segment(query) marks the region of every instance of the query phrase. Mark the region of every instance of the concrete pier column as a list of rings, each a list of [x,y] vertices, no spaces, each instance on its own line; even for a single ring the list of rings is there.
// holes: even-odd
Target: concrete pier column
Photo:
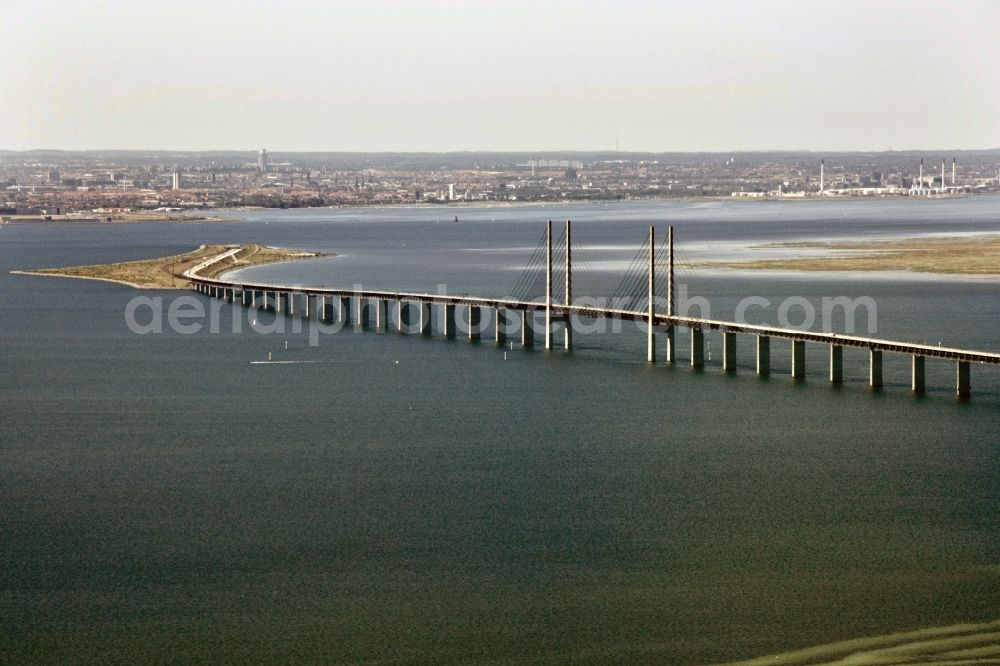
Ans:
[[[401,301],[397,301],[397,331],[400,333],[409,333],[410,321],[410,310],[408,302],[400,300]]]
[[[521,344],[522,348],[532,348],[534,345],[534,311],[524,310],[520,310],[521,324]]]
[[[964,361],[958,361],[956,368],[956,395],[963,398],[971,396],[970,369],[969,363]]]
[[[258,307],[258,295],[259,293],[256,289],[251,291],[251,307],[255,309]]]
[[[647,308],[648,308],[646,325],[647,331],[647,363],[654,363],[656,354],[655,325],[655,260],[656,256],[655,235],[655,230],[653,226],[650,226],[648,232],[648,251],[649,249],[647,272]]]
[[[675,328],[672,326],[668,326],[665,332],[666,358],[666,363],[674,363],[676,359]]]
[[[736,372],[737,368],[737,356],[736,333],[727,331],[723,333],[723,368],[725,372]]]
[[[870,349],[870,361],[869,384],[871,388],[878,388],[882,387],[883,383],[882,354],[881,350]]]
[[[552,327],[553,283],[552,250],[552,224],[550,219],[547,223],[546,242],[546,286],[544,334],[546,351],[552,349],[552,335],[553,331]]]
[[[704,337],[702,329],[691,328],[691,348],[690,361],[692,367],[704,367]]]
[[[758,335],[756,347],[756,371],[758,375],[767,376],[770,374],[770,336]]]
[[[337,299],[338,311],[337,316],[339,321],[343,323],[346,326],[350,324],[351,318],[351,298],[346,296],[342,296]]]
[[[481,337],[481,308],[477,306],[469,306],[469,340],[478,341]]]
[[[792,340],[792,365],[791,376],[794,378],[805,378],[805,341],[801,340]]]
[[[240,295],[241,305],[245,307],[249,305],[249,296],[247,290],[241,290]]]
[[[322,295],[317,297],[319,302],[319,310],[320,320],[324,323],[333,323],[335,316],[335,311],[332,297]]]
[[[454,338],[456,334],[455,304],[446,303],[444,306],[443,315],[443,333],[446,338]]]
[[[572,293],[572,252],[571,229],[571,221],[567,219],[565,229],[565,240],[566,244],[565,253],[565,278],[564,303],[567,307],[571,305],[573,300]],[[572,349],[573,328],[572,325],[572,314],[567,311],[564,320],[564,348],[567,352]]]
[[[843,383],[843,346],[831,344],[829,348],[829,381],[832,383]]]
[[[432,305],[428,303],[417,302],[417,306],[419,310],[419,324],[420,334],[423,336],[432,336]]]
[[[303,296],[303,319],[309,319],[313,312],[313,303],[312,305],[313,298],[310,294],[306,293]]]
[[[281,291],[275,291],[275,311],[279,313],[283,312],[285,308],[284,305],[284,293]]]
[[[506,342],[507,334],[507,328],[506,313],[504,309],[497,308],[494,312],[494,320],[495,342],[498,344],[502,344]]]
[[[287,310],[288,316],[294,316],[296,309],[295,299],[296,294],[293,292],[287,292]]]
[[[912,391],[916,393],[925,393],[925,357],[915,354],[912,357],[911,382]]]
[[[358,302],[359,313],[358,315],[361,328],[366,329],[370,328],[372,323],[372,304],[367,300],[363,300],[359,299]]]
[[[388,331],[389,307],[389,301],[382,299],[377,299],[375,303],[376,313],[375,311],[376,320],[375,322],[376,332],[384,333]]]

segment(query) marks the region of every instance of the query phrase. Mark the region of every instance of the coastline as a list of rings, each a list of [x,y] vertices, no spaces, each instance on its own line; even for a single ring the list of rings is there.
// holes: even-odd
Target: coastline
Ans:
[[[170,256],[123,262],[51,268],[11,270],[10,274],[84,279],[116,283],[136,289],[172,290],[188,289],[191,283],[185,272],[202,265],[199,277],[213,278],[233,270],[268,264],[335,255],[291,250],[257,244],[235,245],[203,245],[189,252]]]
[[[762,244],[750,249],[814,249],[828,251],[825,256],[752,259],[745,261],[712,261],[695,264],[700,268],[758,271],[815,272],[883,272],[900,271],[918,274],[944,275],[988,279],[1000,279],[1000,234],[978,234],[967,236],[938,236],[876,241],[824,241]],[[832,254],[839,251],[846,254]]]
[[[914,201],[924,203],[948,201],[992,194],[965,194],[930,197],[920,197],[900,195],[856,196],[760,197],[734,197],[730,195],[662,196],[626,198],[516,201],[476,201],[336,204],[317,206],[227,206],[199,209],[209,214],[200,215],[171,213],[126,213],[106,214],[85,212],[54,215],[37,214],[25,215],[12,214],[0,216],[0,224],[25,223],[71,223],[124,224],[144,222],[211,223],[241,221],[238,217],[226,216],[225,212],[264,211],[371,209],[425,209],[443,210],[540,208],[571,205],[592,206],[634,203],[715,203],[732,202],[762,204],[787,203],[854,203],[878,201]]]

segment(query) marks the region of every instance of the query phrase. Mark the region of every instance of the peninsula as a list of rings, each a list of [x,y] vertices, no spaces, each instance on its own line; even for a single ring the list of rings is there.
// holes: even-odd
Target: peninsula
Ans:
[[[157,258],[125,262],[17,271],[11,273],[89,279],[115,282],[141,289],[186,289],[191,285],[184,272],[199,266],[198,276],[204,278],[214,278],[228,271],[252,266],[291,260],[333,255],[291,250],[250,243],[238,245],[204,245],[187,253]]]

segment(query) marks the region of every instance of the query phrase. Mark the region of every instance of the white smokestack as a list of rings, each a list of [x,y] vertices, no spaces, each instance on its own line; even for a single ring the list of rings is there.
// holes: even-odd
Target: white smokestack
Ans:
[[[824,189],[824,176],[825,160],[821,160],[820,181],[819,188],[819,192],[822,193]]]
[[[953,158],[952,165],[952,179],[951,177],[952,185],[955,186],[956,184],[956,160],[957,159]]]

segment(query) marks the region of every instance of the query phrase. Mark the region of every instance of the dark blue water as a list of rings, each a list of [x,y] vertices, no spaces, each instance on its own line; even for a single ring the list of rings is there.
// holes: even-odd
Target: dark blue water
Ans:
[[[973,367],[973,400],[955,401],[951,365],[928,361],[928,397],[908,395],[908,360],[887,356],[885,390],[869,392],[863,351],[845,351],[847,384],[834,388],[824,381],[826,349],[809,349],[807,381],[787,380],[789,351],[774,340],[772,378],[754,377],[751,342],[741,339],[739,374],[722,375],[717,352],[704,371],[644,364],[644,340],[639,330],[578,337],[574,353],[526,352],[467,342],[372,333],[323,335],[313,348],[306,332],[278,335],[232,334],[231,310],[222,310],[219,334],[131,334],[122,315],[135,290],[104,283],[10,275],[8,270],[142,258],[177,253],[208,242],[253,242],[338,253],[338,257],[252,269],[255,278],[339,285],[494,294],[509,292],[549,219],[574,219],[578,294],[611,293],[650,224],[675,224],[679,249],[691,258],[738,257],[746,244],[834,237],[888,237],[932,233],[1000,232],[1000,201],[983,197],[943,202],[628,204],[555,208],[329,210],[238,213],[242,221],[224,224],[8,225],[0,228],[0,403],[4,422],[0,446],[0,662],[201,661],[472,663],[704,663],[762,655],[835,640],[1000,617],[1000,371]],[[878,304],[877,335],[1000,351],[998,282],[911,276],[777,276],[693,271],[679,277],[723,319],[748,293],[770,299],[872,296]],[[276,358],[324,363],[251,366],[270,352]],[[168,306],[181,293],[151,292]],[[776,321],[774,308],[756,313],[761,321]]]

